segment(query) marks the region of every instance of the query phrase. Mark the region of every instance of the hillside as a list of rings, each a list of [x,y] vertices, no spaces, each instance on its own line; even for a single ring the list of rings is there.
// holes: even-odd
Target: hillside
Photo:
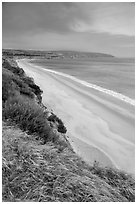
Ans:
[[[23,70],[18,67],[12,56],[8,57],[4,55],[3,60],[2,80],[3,80],[2,100],[3,104],[3,150],[3,170],[2,174],[3,178],[3,201],[8,202],[73,202],[108,202],[112,201],[117,202],[131,202],[135,201],[135,181],[130,175],[117,169],[105,168],[100,167],[98,163],[95,162],[93,166],[90,166],[80,159],[72,149],[67,139],[67,130],[63,123],[53,112],[51,113],[42,103],[42,90],[34,83],[33,79],[26,76]]]
[[[3,49],[3,55],[10,57],[14,56],[19,57],[36,57],[48,59],[56,58],[57,59],[63,58],[68,59],[83,59],[103,58],[110,58],[115,57],[109,54],[102,53],[90,52],[86,52],[70,51],[62,51],[64,50],[58,51],[45,51],[29,50],[17,50],[7,49]]]

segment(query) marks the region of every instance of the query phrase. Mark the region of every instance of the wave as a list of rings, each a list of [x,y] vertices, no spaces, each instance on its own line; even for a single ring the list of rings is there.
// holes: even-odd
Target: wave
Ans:
[[[94,84],[92,84],[88,82],[82,80],[70,75],[60,72],[59,72],[45,68],[41,66],[38,66],[34,65],[39,68],[40,68],[40,67],[47,72],[48,72],[58,75],[68,78],[80,84],[85,86],[99,91],[105,93],[114,97],[127,103],[131,105],[135,106],[135,100],[132,99],[120,93],[115,92],[112,90],[107,89]]]

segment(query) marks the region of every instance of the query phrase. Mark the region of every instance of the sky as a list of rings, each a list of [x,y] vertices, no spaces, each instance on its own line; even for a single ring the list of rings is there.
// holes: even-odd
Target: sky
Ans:
[[[44,2],[40,3],[36,2],[6,2],[2,4],[2,48],[24,49],[47,50],[69,50],[93,52],[98,52],[111,54],[118,57],[134,57],[135,53],[135,4],[127,2],[120,3],[120,2],[115,3],[111,2],[73,2]]]

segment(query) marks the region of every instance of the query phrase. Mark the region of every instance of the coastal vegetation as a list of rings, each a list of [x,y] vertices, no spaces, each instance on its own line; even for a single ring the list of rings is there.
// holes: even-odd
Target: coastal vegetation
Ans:
[[[18,67],[12,55],[4,55],[3,59],[2,74],[2,105],[3,129],[2,146],[3,164],[2,168],[3,196],[3,201],[8,202],[90,202],[135,202],[135,182],[133,177],[125,172],[112,168],[102,168],[96,161],[92,167],[87,164],[79,157],[76,154],[71,147],[67,139],[67,130],[62,121],[54,113],[49,111],[42,103],[42,90],[35,84],[33,78],[27,77],[22,69]]]

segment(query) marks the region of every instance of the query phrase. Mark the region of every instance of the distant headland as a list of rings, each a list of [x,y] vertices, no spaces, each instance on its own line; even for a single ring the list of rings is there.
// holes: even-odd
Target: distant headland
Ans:
[[[90,58],[88,59],[93,58],[98,58],[103,57],[103,58],[105,57],[110,58],[114,57],[113,55],[102,53],[92,52],[88,52],[72,51],[62,51],[64,50],[56,51],[47,51],[31,50],[20,50],[16,49],[18,50],[10,49],[3,49],[3,54],[6,55],[11,56],[9,55],[14,56],[24,56],[22,57],[26,56],[30,57],[32,56],[39,57],[43,57],[49,59],[55,58],[56,59],[64,58],[67,59],[65,58],[71,59],[75,59],[79,58],[81,59]]]

